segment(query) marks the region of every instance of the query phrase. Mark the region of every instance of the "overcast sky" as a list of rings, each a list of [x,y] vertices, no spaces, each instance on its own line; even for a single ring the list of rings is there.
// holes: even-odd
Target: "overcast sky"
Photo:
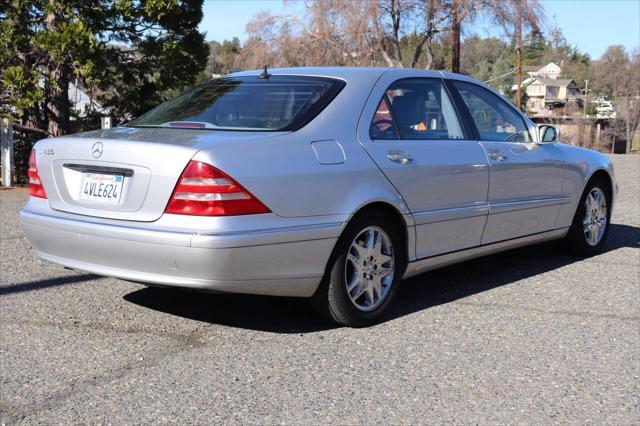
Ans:
[[[547,15],[547,29],[555,25],[560,27],[568,41],[595,59],[599,58],[608,46],[615,44],[622,44],[630,51],[640,45],[640,0],[541,0]],[[295,3],[285,8],[281,0],[205,0],[203,20],[199,28],[207,33],[207,40],[221,41],[226,38],[238,37],[242,41],[246,40],[245,26],[252,17],[261,11],[268,10],[276,14],[289,13],[296,8]],[[500,35],[490,25],[478,24],[470,31],[483,35]]]

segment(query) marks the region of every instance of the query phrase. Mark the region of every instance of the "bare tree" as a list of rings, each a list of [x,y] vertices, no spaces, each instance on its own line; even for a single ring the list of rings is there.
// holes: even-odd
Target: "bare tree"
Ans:
[[[595,83],[593,88],[596,92],[606,96],[616,97],[631,94],[635,94],[633,88],[628,86],[634,82],[629,79],[634,76],[629,76],[630,59],[626,49],[621,45],[614,45],[608,47],[596,65],[595,70]]]
[[[268,64],[274,66],[319,65],[368,65],[373,61],[372,56],[375,46],[369,22],[361,17],[368,15],[369,2],[364,0],[319,0],[304,2],[304,14],[271,15],[265,12],[259,14],[247,24],[247,30],[249,37],[241,56],[242,65],[252,67]]]
[[[451,63],[452,72],[460,72],[460,50],[461,36],[463,29],[463,22],[471,23],[474,19],[482,14],[487,18],[501,27],[510,38],[515,39],[521,31],[528,29],[537,30],[544,21],[544,10],[538,0],[451,0],[444,4],[451,17],[451,32],[450,30],[452,52]]]
[[[426,52],[427,56],[425,68],[430,69],[433,62],[433,42],[436,35],[446,30],[450,16],[442,1],[427,1],[422,5],[425,9],[426,21],[426,27],[419,39],[414,51],[413,59],[411,65],[412,68],[416,66],[422,52],[423,45],[426,45]]]
[[[515,39],[519,21],[521,22],[522,30],[530,29],[534,30],[538,30],[544,21],[545,16],[543,7],[538,0],[483,0],[479,5],[485,13],[488,13],[490,18],[504,30],[507,35]]]
[[[372,19],[376,33],[376,38],[379,44],[382,55],[387,65],[393,67],[401,67],[405,66],[416,67],[425,49],[427,54],[426,65],[427,69],[431,67],[433,60],[432,45],[435,35],[447,29],[449,16],[442,0],[380,0],[372,10],[373,14]],[[402,51],[403,39],[407,39],[408,34],[412,36],[410,62],[403,58]]]
[[[349,65],[370,65],[376,61],[376,41],[373,35],[372,14],[374,3],[369,0],[316,0],[305,3],[308,17],[305,22],[300,22],[304,37],[308,38],[310,43],[308,54],[315,55],[315,61],[322,63],[323,60],[331,63]]]
[[[261,66],[258,60],[271,65],[291,66],[296,65],[375,65],[380,62],[392,67],[416,67],[425,52],[427,69],[432,65],[432,43],[436,34],[446,30],[449,18],[442,0],[317,0],[304,2],[304,13],[273,16],[267,13],[258,14],[246,27],[250,37],[241,56],[242,65]]]
[[[616,139],[620,139],[626,141],[626,152],[630,153],[633,138],[640,125],[640,51],[636,49],[632,54],[630,58],[623,46],[615,45],[608,48],[602,56],[596,67],[596,80],[594,88],[598,93],[614,98],[617,105],[617,112],[618,118],[612,121],[607,133]]]
[[[297,33],[296,23],[282,16],[275,16],[265,12],[261,12],[248,23],[246,29],[249,36],[235,64],[247,68],[260,68],[264,65],[288,67],[309,65],[308,60],[304,53],[304,41]]]

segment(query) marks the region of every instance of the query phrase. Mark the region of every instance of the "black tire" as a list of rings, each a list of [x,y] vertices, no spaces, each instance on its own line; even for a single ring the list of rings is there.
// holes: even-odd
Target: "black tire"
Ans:
[[[398,289],[400,281],[406,267],[406,249],[402,238],[403,230],[381,212],[371,211],[358,216],[348,225],[339,239],[328,262],[324,277],[318,289],[312,298],[312,303],[317,312],[328,320],[340,325],[352,327],[363,327],[376,323],[386,312],[391,304]],[[348,253],[354,240],[364,230],[372,225],[383,230],[390,239],[394,256],[394,275],[385,299],[374,310],[366,311],[358,309],[351,300],[347,291],[345,267]]]
[[[610,226],[611,208],[611,190],[610,185],[603,177],[596,176],[590,180],[587,184],[579,202],[572,224],[563,242],[570,251],[581,256],[594,256],[602,251],[608,235]],[[583,227],[583,220],[585,216],[586,210],[585,202],[588,195],[594,188],[598,188],[604,193],[607,207],[605,228],[601,238],[597,244],[593,245],[588,243]]]

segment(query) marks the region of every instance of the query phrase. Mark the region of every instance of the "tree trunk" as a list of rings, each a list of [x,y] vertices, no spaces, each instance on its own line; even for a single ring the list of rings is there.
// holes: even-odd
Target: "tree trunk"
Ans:
[[[425,36],[423,43],[427,44],[426,45],[426,60],[425,69],[431,69],[433,62],[433,52],[432,47],[433,39],[438,31],[435,27],[434,20],[435,22],[436,9],[436,5],[434,1],[430,1],[427,11],[427,28]],[[417,54],[415,58],[416,63],[419,58],[419,54],[422,52],[416,52]],[[422,50],[422,44],[420,44],[420,51]]]
[[[402,68],[402,63],[399,62],[392,58],[384,48],[381,51],[383,58],[389,67],[395,67]]]
[[[66,65],[61,64],[59,71],[53,71],[49,77],[57,83],[57,87],[51,87],[47,102],[48,120],[48,131],[51,135],[56,136],[62,135],[69,132],[70,104],[68,96],[69,78],[69,73]]]
[[[452,52],[451,61],[451,71],[454,73],[460,73],[460,53],[461,21],[459,11],[458,2],[454,2],[452,13],[451,43]]]
[[[517,54],[517,65],[516,67],[517,71],[516,75],[517,83],[517,95],[516,104],[518,109],[522,111],[522,96],[521,92],[522,78],[522,18],[520,9],[520,5],[516,5],[516,20]]]
[[[432,41],[430,39],[426,41],[426,60],[425,69],[429,70],[432,66],[433,62]]]
[[[401,6],[399,0],[396,4],[396,1],[392,0],[392,11],[391,9],[393,32],[393,58],[396,63],[398,67],[402,67],[402,53],[400,45],[400,32],[401,10],[400,11]]]
[[[380,50],[383,58],[389,67],[396,67],[403,68],[402,63],[396,55],[396,50],[393,40],[385,39],[383,34],[379,40]]]
[[[413,57],[410,68],[415,68],[422,54],[422,52],[424,45],[428,40],[429,34],[427,34],[417,43],[414,52]]]
[[[70,69],[66,58],[59,62],[50,56],[47,61],[46,72],[48,81],[54,84],[49,84],[45,107],[48,118],[48,131],[50,135],[57,136],[62,135],[69,132],[70,102],[69,101],[68,92],[70,77]],[[45,22],[47,30],[56,34],[59,30],[59,22],[66,18],[58,13],[59,8],[55,8],[55,1],[49,0],[51,9],[47,15]]]
[[[631,123],[630,123],[632,111],[631,109],[632,107],[631,101],[628,101],[627,110],[627,116],[625,120],[626,128],[626,137],[625,154],[631,154],[631,148],[633,141],[633,133],[631,130]]]

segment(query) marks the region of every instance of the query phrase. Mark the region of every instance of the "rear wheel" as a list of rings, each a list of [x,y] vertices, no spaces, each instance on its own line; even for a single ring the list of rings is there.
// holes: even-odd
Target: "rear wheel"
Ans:
[[[366,213],[349,224],[338,242],[331,257],[322,283],[313,298],[313,304],[320,313],[338,324],[355,327],[365,326],[376,322],[387,310],[390,305],[404,271],[405,253],[402,242],[400,229],[380,212]]]
[[[580,255],[587,256],[592,256],[602,251],[609,230],[610,216],[611,195],[608,184],[602,178],[596,177],[589,182],[583,194],[570,229],[565,239],[565,243],[571,250]]]

